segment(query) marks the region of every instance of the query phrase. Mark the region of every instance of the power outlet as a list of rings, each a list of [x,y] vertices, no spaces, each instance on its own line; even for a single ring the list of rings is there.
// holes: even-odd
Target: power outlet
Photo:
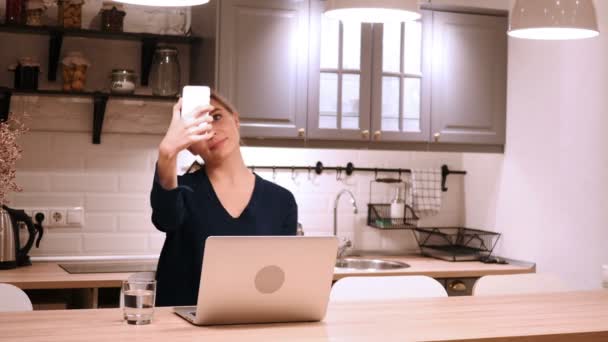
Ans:
[[[50,209],[49,212],[49,226],[66,226],[66,209]]]
[[[34,223],[36,223],[36,215],[39,214],[39,213],[44,215],[44,220],[43,218],[42,225],[44,226],[48,224],[49,222],[49,214],[48,210],[44,209],[36,208],[37,209],[32,209],[31,212],[32,212],[31,217]]]

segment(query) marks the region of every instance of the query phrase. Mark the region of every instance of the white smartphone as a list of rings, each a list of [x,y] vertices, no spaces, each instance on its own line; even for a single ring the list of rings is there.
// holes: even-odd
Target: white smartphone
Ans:
[[[187,123],[191,122],[194,118],[193,115],[193,111],[198,107],[208,105],[210,104],[210,88],[206,86],[184,86],[182,93],[182,107],[181,111],[182,119]]]
[[[184,86],[182,93],[182,105],[181,114],[182,120],[187,123],[194,121],[193,112],[197,107],[211,104],[210,103],[210,88],[206,86]],[[195,161],[202,163],[202,159],[198,156],[194,155],[187,150],[183,150],[178,153],[177,160],[177,175],[183,175]]]

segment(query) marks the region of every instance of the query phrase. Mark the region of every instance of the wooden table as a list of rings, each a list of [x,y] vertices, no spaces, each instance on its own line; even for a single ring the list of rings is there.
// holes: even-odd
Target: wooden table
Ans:
[[[392,302],[330,304],[327,315],[322,323],[304,323],[195,327],[173,314],[170,308],[157,308],[153,323],[146,326],[133,326],[123,323],[120,309],[44,311],[0,314],[0,341],[41,342],[66,341],[131,341],[161,342],[174,341],[330,341],[499,341],[503,342],[522,341],[562,342],[571,341],[608,341],[608,290],[543,294],[482,297],[457,297],[401,300]]]

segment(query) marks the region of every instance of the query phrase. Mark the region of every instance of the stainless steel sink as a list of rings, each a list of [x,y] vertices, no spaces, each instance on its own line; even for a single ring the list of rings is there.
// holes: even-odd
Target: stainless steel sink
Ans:
[[[350,269],[365,270],[390,270],[406,268],[411,267],[408,264],[400,262],[394,261],[390,261],[378,259],[370,259],[348,258],[343,258],[336,261],[335,267],[338,268]]]

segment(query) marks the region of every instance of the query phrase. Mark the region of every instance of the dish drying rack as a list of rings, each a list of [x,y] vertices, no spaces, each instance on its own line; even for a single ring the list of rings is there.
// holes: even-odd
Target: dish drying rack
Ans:
[[[448,261],[474,261],[488,259],[491,255],[501,235],[500,233],[492,232],[483,230],[460,227],[419,227],[414,229],[414,235],[421,251],[422,255],[428,256]]]

